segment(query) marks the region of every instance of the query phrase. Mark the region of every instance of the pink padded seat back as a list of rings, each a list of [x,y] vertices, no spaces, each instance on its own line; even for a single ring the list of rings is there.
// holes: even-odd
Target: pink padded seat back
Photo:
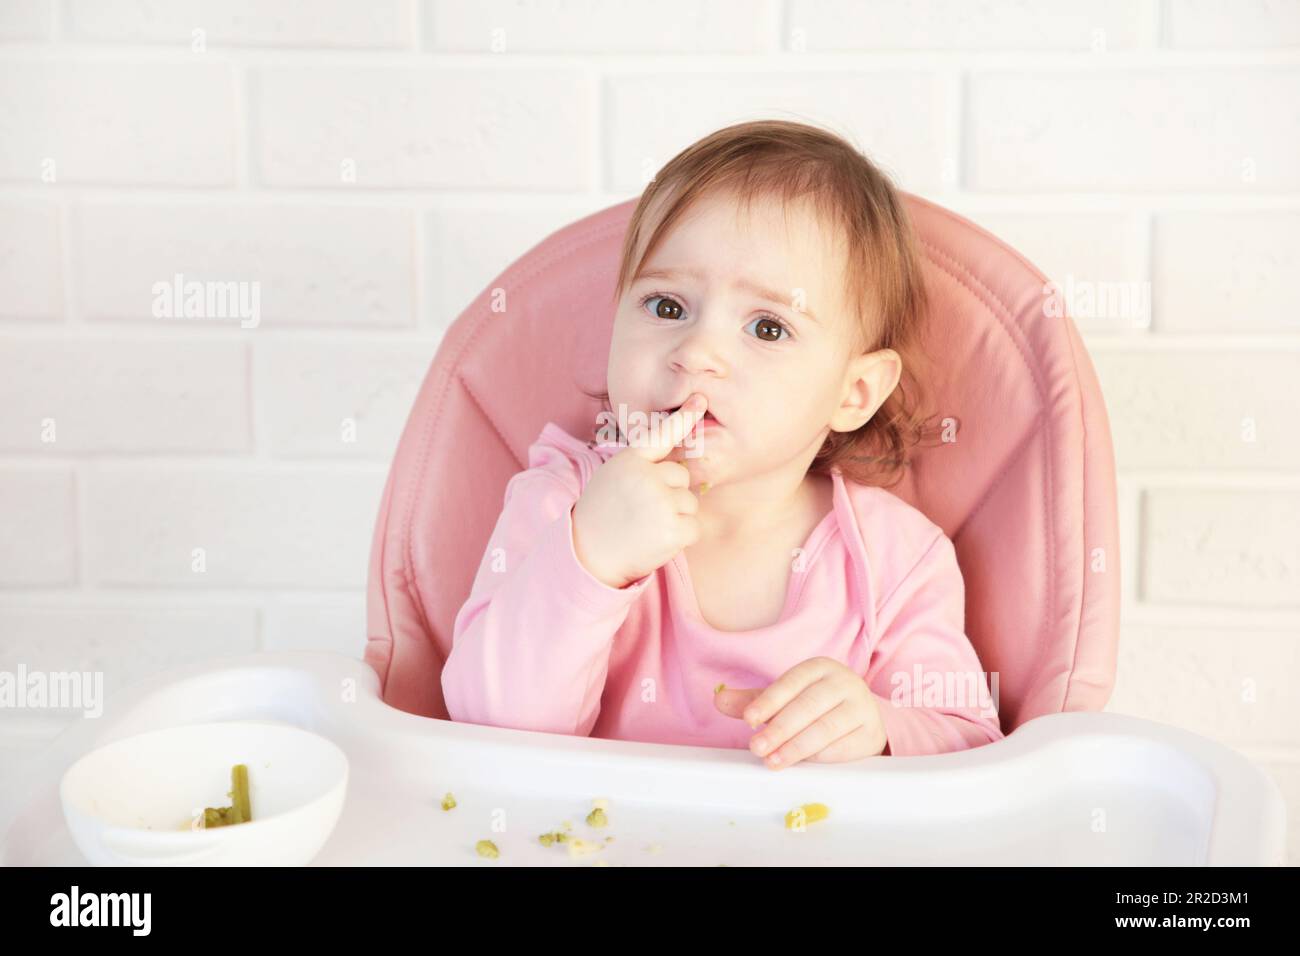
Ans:
[[[1119,558],[1114,462],[1108,420],[1095,373],[1073,322],[1044,309],[1045,277],[1019,254],[976,225],[932,203],[905,195],[924,248],[926,280],[932,297],[930,349],[943,380],[931,383],[942,414],[957,419],[957,441],[923,449],[895,493],[924,512],[953,539],[966,585],[967,631],[987,673],[995,674],[1003,732],[1044,713],[1103,709],[1113,685],[1118,636]],[[367,660],[379,674],[384,700],[401,711],[447,719],[439,675],[451,644],[453,621],[469,590],[500,510],[507,479],[525,467],[527,449],[548,419],[586,439],[599,405],[580,391],[602,389],[614,310],[611,300],[622,239],[636,200],[629,200],[561,228],[518,259],[468,306],[446,333],[407,421],[385,489],[374,535],[369,578]]]

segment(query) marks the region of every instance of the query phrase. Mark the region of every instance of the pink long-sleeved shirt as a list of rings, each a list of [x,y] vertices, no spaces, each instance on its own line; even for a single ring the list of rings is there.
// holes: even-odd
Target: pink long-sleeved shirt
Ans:
[[[756,730],[716,709],[714,687],[764,688],[796,664],[813,657],[831,657],[862,675],[878,701],[891,756],[921,755],[966,749],[1002,738],[990,685],[964,629],[964,584],[950,539],[920,511],[883,489],[846,480],[835,470],[833,507],[796,554],[783,610],[777,623],[746,631],[720,631],[703,620],[683,554],[624,588],[613,588],[591,575],[574,554],[571,510],[595,469],[622,448],[583,442],[549,421],[529,451],[528,466],[506,484],[503,507],[470,591],[454,622],[453,645],[440,677],[452,720],[529,730],[661,743],[746,748]]]

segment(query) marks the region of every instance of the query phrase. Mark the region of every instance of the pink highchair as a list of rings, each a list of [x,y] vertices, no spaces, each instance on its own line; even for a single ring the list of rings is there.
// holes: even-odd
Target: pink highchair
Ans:
[[[967,631],[986,672],[999,674],[998,705],[1004,734],[1045,713],[1102,710],[1113,687],[1117,651],[1120,575],[1114,459],[1105,407],[1091,362],[1072,321],[1048,306],[1045,277],[1020,255],[987,232],[944,208],[910,195],[906,198],[923,246],[931,306],[931,351],[943,378],[932,385],[941,414],[955,420],[957,440],[921,450],[895,493],[924,512],[953,540],[966,585]],[[406,712],[447,719],[439,676],[451,646],[452,627],[499,513],[506,481],[525,466],[527,449],[548,419],[585,440],[598,408],[586,392],[602,387],[614,307],[612,293],[622,238],[636,201],[629,200],[561,228],[518,259],[468,306],[448,330],[407,421],[383,495],[370,559],[366,661],[378,672],[383,701]]]
[[[498,515],[505,487],[547,419],[584,436],[597,410],[588,395],[604,385],[616,261],[633,202],[622,203],[565,227],[531,249],[485,289],[448,330],[410,415],[382,499],[372,550],[365,659],[313,651],[280,651],[195,662],[114,696],[103,720],[78,720],[23,773],[23,786],[0,791],[0,865],[204,863],[220,852],[326,864],[475,864],[486,815],[509,808],[513,828],[501,836],[503,859],[524,865],[568,864],[534,836],[588,810],[594,797],[613,799],[619,839],[599,852],[617,865],[646,865],[652,839],[661,865],[958,864],[1260,865],[1283,862],[1286,811],[1277,785],[1234,750],[1184,730],[1120,714],[1102,713],[1115,673],[1119,606],[1118,525],[1111,439],[1098,382],[1074,325],[1047,304],[1044,276],[988,232],[929,202],[907,197],[922,240],[932,304],[938,409],[956,422],[956,441],[923,449],[897,493],[930,516],[953,539],[966,583],[967,630],[986,672],[995,674],[1004,740],[958,752],[768,770],[745,749],[669,745],[513,730],[448,720],[439,682],[454,623]],[[176,814],[224,787],[233,756],[305,730],[313,744],[287,746],[256,780],[296,836],[294,842],[200,845],[208,834],[168,833]],[[789,809],[810,799],[831,805],[831,818],[800,840],[780,824]],[[76,760],[87,756],[103,767],[59,806]],[[117,744],[155,774],[124,773]],[[140,829],[139,807],[155,806],[155,827]],[[213,759],[214,734],[239,748]],[[459,811],[447,814],[437,803],[453,790]],[[90,800],[96,813],[68,811]]]

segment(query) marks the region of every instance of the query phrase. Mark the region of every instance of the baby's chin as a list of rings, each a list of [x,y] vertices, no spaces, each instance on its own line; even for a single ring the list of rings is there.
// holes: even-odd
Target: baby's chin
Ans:
[[[706,481],[715,484],[721,477],[721,463],[718,459],[709,457],[707,453],[698,448],[690,451],[696,457],[687,457],[687,450],[680,445],[672,449],[665,460],[677,462],[686,466],[690,474],[692,487]]]

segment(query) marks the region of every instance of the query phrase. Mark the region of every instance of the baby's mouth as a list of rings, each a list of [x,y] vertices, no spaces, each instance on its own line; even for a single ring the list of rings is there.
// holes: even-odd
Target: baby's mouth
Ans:
[[[711,422],[715,424],[721,424],[719,420],[714,415],[711,410],[706,410],[705,414],[698,420],[701,422]],[[680,405],[660,410],[662,414],[669,415],[679,410],[683,405],[679,404]]]

